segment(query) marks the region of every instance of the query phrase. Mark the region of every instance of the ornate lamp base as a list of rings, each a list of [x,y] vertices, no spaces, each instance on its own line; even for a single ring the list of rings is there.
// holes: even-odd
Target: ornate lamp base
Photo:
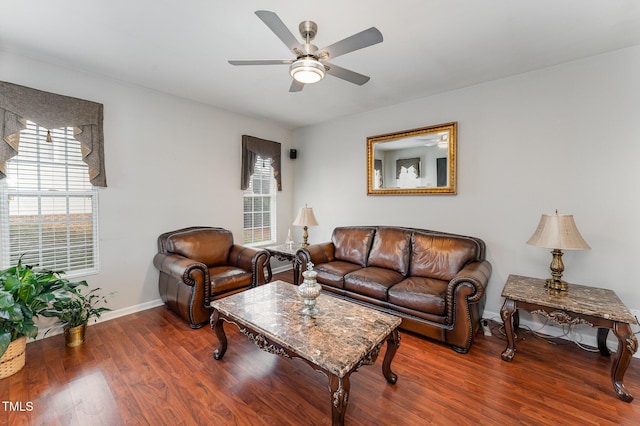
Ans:
[[[568,291],[568,285],[566,281],[562,280],[562,276],[564,271],[564,265],[562,259],[563,252],[559,249],[555,249],[551,252],[553,257],[550,267],[551,275],[553,277],[546,280],[545,287],[555,290],[564,291]]]
[[[568,285],[566,281],[562,280],[556,280],[552,278],[546,280],[545,284],[545,288],[548,288],[554,290],[563,291],[567,291],[568,289]]]

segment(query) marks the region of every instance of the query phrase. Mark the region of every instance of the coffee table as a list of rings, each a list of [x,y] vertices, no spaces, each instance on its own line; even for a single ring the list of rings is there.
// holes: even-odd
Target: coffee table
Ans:
[[[363,365],[374,364],[385,340],[387,346],[382,368],[382,372],[388,383],[395,384],[398,376],[391,371],[391,362],[400,344],[400,338],[397,328],[401,322],[400,318],[325,294],[319,296],[317,301],[318,315],[306,316],[301,313],[304,304],[297,294],[297,286],[281,281],[275,281],[212,302],[211,326],[220,344],[213,355],[217,361],[223,357],[227,348],[227,340],[223,327],[223,321],[235,324],[248,338],[262,350],[288,358],[299,358],[316,370],[322,372],[328,377],[332,410],[332,425],[343,425],[350,391],[350,374]]]

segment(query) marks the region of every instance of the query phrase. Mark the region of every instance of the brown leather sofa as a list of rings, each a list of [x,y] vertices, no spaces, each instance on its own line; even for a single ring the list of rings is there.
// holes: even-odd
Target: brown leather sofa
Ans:
[[[221,228],[205,227],[190,227],[162,234],[158,238],[158,252],[155,256],[153,263],[159,271],[159,291],[162,300],[168,308],[176,313],[193,328],[200,328],[209,321],[211,310],[209,306],[212,300],[239,292],[265,283],[264,268],[270,257],[268,251],[250,248],[234,244],[232,232]]]
[[[451,345],[456,352],[465,353],[469,350],[475,334],[479,329],[485,302],[485,291],[492,269],[490,263],[485,260],[485,244],[481,239],[472,237],[433,231],[399,227],[368,226],[338,227],[333,231],[331,242],[313,245],[297,250],[297,256],[301,263],[301,272],[307,269],[308,262],[312,262],[319,282],[324,290],[355,302],[402,317],[402,328]]]

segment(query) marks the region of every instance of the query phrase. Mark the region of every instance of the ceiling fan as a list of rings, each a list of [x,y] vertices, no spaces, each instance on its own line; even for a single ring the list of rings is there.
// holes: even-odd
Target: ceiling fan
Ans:
[[[314,38],[317,32],[317,26],[315,22],[309,21],[304,21],[299,24],[299,30],[304,42],[300,43],[290,31],[275,12],[263,10],[254,12],[296,56],[296,59],[282,60],[229,60],[228,62],[233,65],[290,65],[289,72],[293,80],[289,92],[296,92],[301,91],[305,84],[315,83],[323,79],[326,74],[339,78],[358,85],[364,85],[371,77],[325,62],[329,60],[350,52],[374,45],[383,41],[383,37],[379,30],[374,27],[367,29],[321,49],[310,43]]]

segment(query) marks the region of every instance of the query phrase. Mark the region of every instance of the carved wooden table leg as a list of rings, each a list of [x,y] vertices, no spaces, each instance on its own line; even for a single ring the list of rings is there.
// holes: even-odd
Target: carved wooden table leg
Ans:
[[[269,260],[265,265],[265,268],[267,272],[266,274],[265,283],[270,283],[273,277],[272,268]]]
[[[218,360],[223,357],[227,349],[227,339],[224,330],[223,326],[224,320],[220,316],[219,311],[214,309],[213,313],[211,317],[210,324],[219,342],[218,348],[214,351],[213,355],[214,359]]]
[[[293,267],[294,281],[294,285],[298,286],[300,284],[299,281],[300,276],[301,264],[300,260],[299,260],[296,256],[293,261]]]
[[[329,384],[331,396],[332,408],[332,426],[343,426],[348,402],[348,397],[350,389],[350,373],[341,378],[336,375],[332,374],[329,375]]]
[[[614,388],[618,398],[626,402],[632,402],[633,396],[628,393],[623,383],[623,378],[633,355],[637,350],[638,344],[636,336],[632,333],[630,325],[625,323],[614,322],[614,326],[613,331],[618,340],[618,349],[615,358],[612,363],[611,375]]]
[[[599,327],[597,330],[597,345],[601,355],[606,356],[610,356],[610,352],[608,348],[607,347],[606,342],[609,331],[609,329],[604,327]]]
[[[382,367],[383,374],[386,379],[388,383],[395,384],[397,381],[397,376],[391,369],[391,363],[394,357],[396,352],[400,345],[400,337],[399,333],[397,329],[394,329],[387,339],[387,347]]]
[[[505,332],[507,340],[507,346],[501,355],[501,356],[504,361],[511,362],[516,353],[515,342],[513,317],[516,310],[516,302],[510,299],[506,299],[501,310],[501,317],[505,328]]]

